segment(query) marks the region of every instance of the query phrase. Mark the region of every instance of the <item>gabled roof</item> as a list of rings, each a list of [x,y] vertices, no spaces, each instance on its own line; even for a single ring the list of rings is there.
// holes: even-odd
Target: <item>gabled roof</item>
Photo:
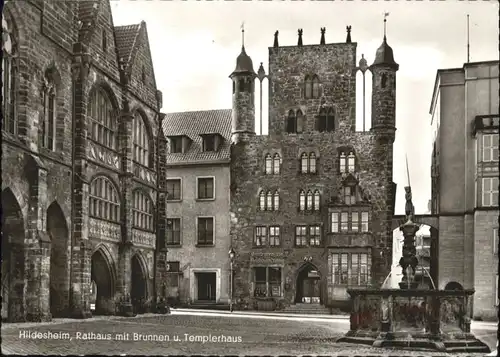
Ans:
[[[177,136],[181,135],[188,136],[192,141],[186,153],[167,153],[167,165],[192,164],[198,164],[216,162],[229,162],[230,157],[232,109],[223,109],[221,110],[212,110],[170,113],[166,115],[163,121],[163,129],[166,137]],[[202,134],[220,134],[223,139],[222,145],[214,152],[202,152]]]
[[[119,63],[123,64],[125,69],[130,65],[134,49],[137,44],[137,39],[138,39],[141,27],[141,24],[133,24],[135,25],[116,26],[114,27],[115,37],[115,41],[119,58],[118,59]]]

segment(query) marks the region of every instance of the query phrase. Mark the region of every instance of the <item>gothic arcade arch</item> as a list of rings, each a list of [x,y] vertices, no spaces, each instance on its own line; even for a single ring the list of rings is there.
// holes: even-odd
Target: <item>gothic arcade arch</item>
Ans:
[[[111,254],[104,244],[100,244],[92,255],[91,262],[91,287],[97,291],[91,291],[92,295],[91,303],[95,304],[94,311],[95,315],[106,315],[114,313],[114,301],[116,278],[116,273],[114,261]]]
[[[139,307],[143,302],[144,303],[148,296],[148,267],[146,261],[141,253],[142,252],[137,251],[131,258],[131,287],[130,294],[133,306],[136,311]]]
[[[313,262],[304,262],[297,270],[295,277],[295,303],[323,303],[323,291],[322,287],[323,283],[322,275],[320,270]]]

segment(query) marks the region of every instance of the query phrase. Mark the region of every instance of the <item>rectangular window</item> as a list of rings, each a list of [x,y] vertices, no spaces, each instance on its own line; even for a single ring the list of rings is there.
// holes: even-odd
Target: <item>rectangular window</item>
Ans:
[[[314,225],[316,226],[311,226],[309,227],[310,231],[309,242],[310,240],[310,246],[320,246],[321,244],[321,227],[318,225]]]
[[[255,238],[254,242],[255,246],[264,246],[266,245],[267,231],[267,227],[265,226],[257,226],[255,230]]]
[[[498,293],[499,287],[499,276],[497,273],[496,277],[495,292],[495,300],[496,306],[500,305],[499,296],[499,291]]]
[[[348,254],[341,254],[340,257],[340,278],[339,283],[342,284],[347,284],[348,282]]]
[[[182,147],[182,137],[172,137],[169,139],[170,147],[170,153],[181,153],[183,152]]]
[[[167,201],[170,201],[181,200],[181,179],[167,179],[166,183],[167,193]]]
[[[368,232],[369,230],[369,216],[368,212],[362,212],[361,215],[361,231],[364,232]]]
[[[253,267],[254,283],[254,297],[282,297],[282,269],[279,267]]]
[[[215,144],[215,135],[207,135],[203,137],[203,151],[216,151]]]
[[[336,233],[334,232],[339,232],[339,213],[337,212],[332,212],[331,215],[331,226],[330,231]]]
[[[346,205],[350,205],[354,203],[352,199],[352,196],[351,187],[344,187],[343,192],[344,190],[344,202]]]
[[[198,218],[198,245],[205,245],[210,246],[214,244],[214,220],[211,216],[207,218]]]
[[[341,215],[341,221],[340,223],[341,227],[341,231],[343,232],[347,232],[349,229],[348,213],[346,212],[342,212]]]
[[[483,160],[481,161],[485,162],[498,161],[499,149],[499,134],[486,134],[484,135],[483,136],[483,146],[482,144],[483,152]]]
[[[296,226],[296,246],[307,246],[307,226]]]
[[[482,178],[482,205],[485,207],[491,207],[498,206],[498,187],[499,181],[498,177],[494,177],[490,178]]]
[[[167,220],[166,231],[166,244],[169,245],[180,245],[181,225],[181,223],[180,218],[168,218]]]
[[[332,256],[332,267],[333,283],[341,285],[368,285],[370,280],[370,266],[368,260],[368,254],[364,253],[341,253],[343,254],[334,253]]]
[[[198,178],[198,199],[213,199],[214,197],[214,178]]]
[[[351,224],[351,231],[354,232],[358,232],[359,230],[359,212],[352,212],[351,215],[352,215]]]
[[[498,253],[498,228],[494,228],[493,231],[493,253],[497,255]]]
[[[269,229],[269,245],[272,246],[280,246],[280,227],[278,226],[271,226]]]

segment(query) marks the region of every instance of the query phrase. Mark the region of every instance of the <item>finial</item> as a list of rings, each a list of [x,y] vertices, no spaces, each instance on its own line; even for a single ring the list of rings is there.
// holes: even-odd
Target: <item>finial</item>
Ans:
[[[261,62],[260,65],[259,70],[258,68],[257,76],[261,82],[266,76],[265,71],[263,67],[263,62]]]
[[[324,28],[321,28],[321,38],[320,43],[321,45],[325,45],[325,36],[326,28],[322,27]]]
[[[389,12],[384,12],[384,41],[386,41],[386,29],[387,17],[389,16]]]
[[[368,68],[367,60],[364,58],[364,54],[362,54],[362,57],[359,62],[359,69],[363,72],[361,73],[365,73]]]
[[[273,47],[277,48],[278,47],[279,47],[278,39],[279,31],[277,30],[274,35],[274,42]]]
[[[347,34],[346,43],[350,43],[352,42],[351,37],[351,28],[353,27],[349,26],[346,26]]]
[[[303,44],[302,38],[303,30],[304,29],[299,29],[298,32],[298,46],[302,46]]]

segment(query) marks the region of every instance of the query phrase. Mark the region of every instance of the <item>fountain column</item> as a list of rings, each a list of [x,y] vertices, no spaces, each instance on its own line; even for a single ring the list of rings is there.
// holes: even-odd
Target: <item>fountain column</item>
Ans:
[[[415,236],[420,227],[419,225],[413,222],[414,212],[414,207],[412,203],[411,187],[407,186],[405,189],[406,203],[405,210],[407,222],[400,226],[400,230],[403,232],[404,242],[402,256],[399,262],[402,268],[403,277],[399,285],[401,289],[414,289],[418,286],[418,282],[415,281],[415,276],[416,268],[418,264],[418,260],[416,256]]]

